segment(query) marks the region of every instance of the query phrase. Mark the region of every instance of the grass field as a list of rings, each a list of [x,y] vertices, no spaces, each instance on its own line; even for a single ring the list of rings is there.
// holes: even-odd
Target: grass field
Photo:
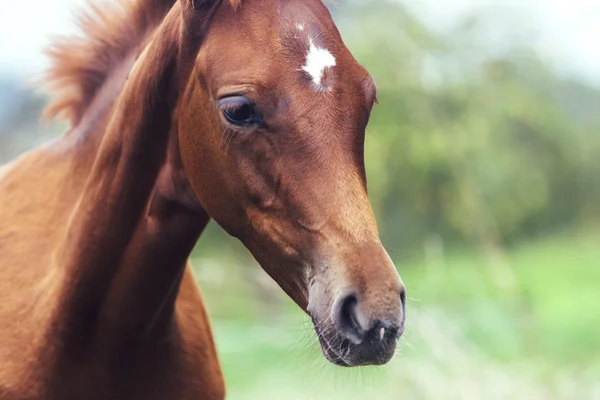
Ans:
[[[548,399],[583,400],[600,398],[600,234],[561,236],[520,246],[509,251],[508,258],[516,276],[516,286],[509,290],[499,288],[485,259],[474,253],[445,254],[432,261],[396,261],[409,292],[409,324],[396,358],[387,366],[356,369],[342,369],[327,364],[320,352],[309,320],[269,281],[256,265],[241,266],[232,261],[226,266],[206,258],[196,260],[199,280],[212,316],[216,338],[228,385],[228,399],[239,399]]]

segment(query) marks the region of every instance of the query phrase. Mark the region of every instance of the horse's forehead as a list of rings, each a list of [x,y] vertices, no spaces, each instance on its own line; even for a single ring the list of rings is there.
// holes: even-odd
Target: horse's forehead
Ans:
[[[320,0],[249,0],[242,3],[242,10],[230,11],[227,20],[221,20],[219,34],[223,38],[214,42],[210,64],[216,63],[214,70],[218,75],[238,72],[243,75],[262,76],[263,83],[293,85],[288,78],[303,84],[309,84],[312,89],[319,91],[328,89],[334,84],[343,86],[352,82],[352,76],[361,77],[365,72],[351,55],[345,46],[327,9]],[[236,51],[225,51],[233,47]]]
[[[290,29],[282,38],[282,45],[285,49],[283,52],[289,65],[292,65],[296,75],[300,78],[308,78],[312,83],[313,88],[318,90],[327,89],[328,84],[331,79],[334,68],[340,68],[340,62],[338,59],[341,52],[341,46],[326,32],[320,27],[310,21],[306,22],[301,20],[295,21]]]
[[[225,28],[225,34],[230,35],[237,43],[239,38],[251,42],[258,54],[267,54],[289,50],[289,47],[296,48],[303,43],[306,50],[305,56],[311,48],[310,43],[315,44],[312,48],[313,53],[319,54],[317,44],[323,46],[323,42],[327,42],[329,53],[333,53],[335,48],[345,48],[329,12],[321,0],[248,0],[241,5],[242,10],[228,10],[228,17],[221,21]]]
[[[312,81],[312,88],[318,91],[329,89],[331,84],[343,85],[350,82],[340,82],[336,77],[342,75],[349,79],[354,73],[360,75],[365,72],[351,55],[344,43],[328,11],[321,1],[307,0],[303,1],[284,1],[285,5],[280,8],[280,16],[278,26],[281,52],[285,57],[286,64],[293,67],[296,72],[296,76]],[[335,71],[341,71],[340,75]]]

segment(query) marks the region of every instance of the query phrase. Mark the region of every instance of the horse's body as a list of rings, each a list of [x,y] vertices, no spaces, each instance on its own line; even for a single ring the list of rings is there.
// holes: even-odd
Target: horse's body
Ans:
[[[52,261],[57,245],[66,234],[70,217],[81,194],[97,150],[92,145],[85,150],[72,139],[63,138],[25,155],[0,171],[0,207],[2,217],[0,223],[0,291],[2,298],[0,305],[0,399],[114,399],[121,398],[144,399],[176,399],[223,398],[223,381],[206,313],[189,267],[185,271],[174,308],[173,325],[166,330],[164,324],[157,324],[155,330],[132,332],[136,337],[105,337],[111,347],[101,344],[93,349],[83,343],[67,351],[68,359],[56,345],[68,339],[52,328],[65,316],[58,299],[66,278],[62,269]],[[170,283],[182,265],[175,258],[164,278]],[[151,310],[158,312],[157,304],[138,304]],[[170,289],[162,286],[163,295],[156,300],[163,300]],[[146,265],[150,271],[158,266]],[[152,281],[161,282],[155,275]],[[88,388],[95,388],[92,394]]]
[[[244,242],[258,260],[298,304],[310,313],[315,323],[334,324],[342,333],[331,332],[331,328],[317,328],[327,358],[343,366],[386,362],[391,356],[383,336],[394,331],[389,340],[394,342],[404,326],[397,323],[399,280],[375,241],[357,240],[359,234],[370,238],[373,231],[368,209],[364,218],[340,203],[327,210],[344,208],[352,214],[351,231],[337,224],[364,260],[382,260],[386,267],[368,273],[365,266],[345,278],[311,270],[278,272],[273,263],[306,264],[303,247],[316,245],[307,235],[321,235],[320,241],[329,242],[326,227],[317,220],[315,210],[297,206],[299,197],[287,189],[285,208],[278,208],[279,199],[270,197],[283,183],[259,180],[250,190],[251,203],[259,206],[224,209],[232,200],[217,190],[199,189],[225,164],[210,165],[221,153],[204,149],[183,133],[196,123],[203,123],[203,131],[215,133],[217,139],[204,138],[202,143],[216,143],[214,149],[223,146],[221,123],[194,101],[210,82],[193,86],[195,65],[202,64],[197,54],[206,34],[208,45],[218,27],[207,30],[215,15],[232,24],[236,19],[235,0],[226,5],[219,1],[132,0],[123,15],[115,17],[122,34],[131,34],[129,41],[104,35],[102,44],[79,48],[72,54],[59,48],[54,55],[62,58],[52,79],[72,89],[55,104],[55,110],[67,112],[73,126],[68,134],[0,168],[0,400],[127,399],[222,399],[225,388],[207,316],[187,260],[192,248],[211,217]],[[346,289],[356,276],[362,288],[341,303],[327,286],[344,278]],[[301,230],[273,230],[265,212],[277,213],[280,228],[289,220],[283,213],[296,206],[291,222]],[[370,344],[360,345],[362,337],[374,331],[385,348],[372,356]],[[110,12],[98,21],[87,21],[88,34],[93,37],[109,25]],[[360,185],[346,193],[364,207]],[[340,303],[340,318],[330,321],[324,313]],[[88,66],[95,56],[116,54],[113,59],[99,59],[100,67]],[[371,274],[384,286],[371,290],[367,284]],[[339,334],[350,341],[337,343],[339,349],[330,348]],[[265,7],[276,1],[253,1]],[[195,176],[191,171],[206,171],[204,176]],[[358,306],[363,301],[370,306],[361,311]],[[86,72],[97,73],[84,81]],[[196,107],[194,116],[184,111]],[[247,178],[241,186],[254,184]],[[359,161],[356,176],[362,175]],[[351,355],[355,345],[359,355]],[[269,187],[263,195],[261,185]],[[304,146],[298,152],[308,154]]]

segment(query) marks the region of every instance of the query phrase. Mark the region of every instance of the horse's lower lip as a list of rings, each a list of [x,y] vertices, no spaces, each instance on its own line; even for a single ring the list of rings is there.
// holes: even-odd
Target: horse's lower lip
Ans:
[[[324,355],[327,360],[332,363],[338,366],[347,367],[351,367],[352,365],[348,363],[348,362],[344,360],[343,356],[334,351],[332,347],[326,339],[320,335],[318,335],[321,348]]]
[[[333,359],[328,359],[329,361],[335,365],[343,367],[350,367],[352,366],[341,359],[342,358],[337,357]]]
[[[346,367],[350,367],[352,366],[345,361],[344,361],[342,357],[334,352],[334,351],[328,348],[322,346],[323,350],[323,352],[328,361],[338,366]]]

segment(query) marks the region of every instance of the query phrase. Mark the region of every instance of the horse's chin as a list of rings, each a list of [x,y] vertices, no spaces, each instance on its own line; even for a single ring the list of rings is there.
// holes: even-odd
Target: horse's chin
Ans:
[[[353,365],[348,362],[345,358],[344,354],[348,355],[350,343],[346,340],[339,341],[339,339],[329,340],[321,333],[319,333],[317,329],[317,335],[319,339],[319,343],[323,354],[326,359],[331,363],[337,366],[346,367],[352,367]],[[332,343],[336,343],[337,345],[333,347]]]
[[[331,350],[321,347],[323,353],[326,359],[333,364],[337,366],[344,367],[353,367],[345,361],[338,355],[332,352]]]

